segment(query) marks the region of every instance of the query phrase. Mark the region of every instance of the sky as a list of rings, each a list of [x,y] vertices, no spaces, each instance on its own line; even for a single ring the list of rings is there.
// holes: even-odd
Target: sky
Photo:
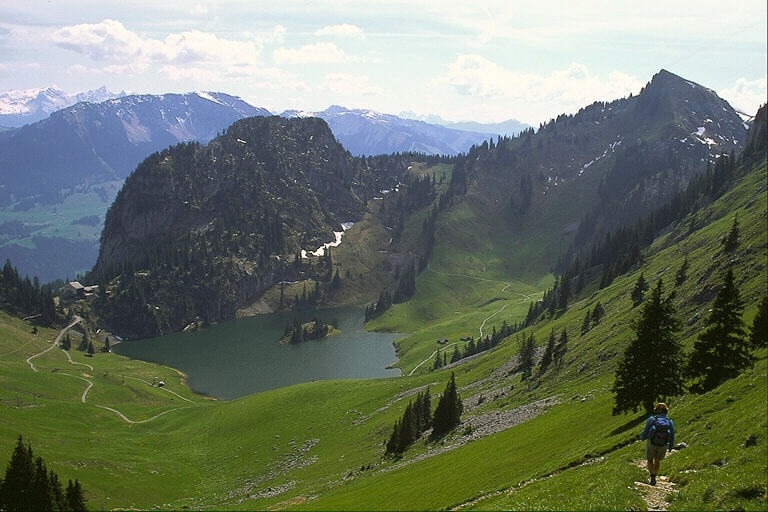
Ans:
[[[727,2],[709,0],[635,3],[608,1],[434,1],[388,0],[272,1],[178,0],[149,1],[27,0],[0,2],[0,91],[55,86],[69,93],[104,87],[116,92],[159,93],[205,90],[229,93],[278,113],[285,109],[322,110],[332,105],[419,116],[438,115],[449,121],[498,122],[512,118],[534,125],[598,101],[607,101],[637,92],[662,68],[712,89],[736,107],[751,115],[766,100],[767,22],[766,0]]]

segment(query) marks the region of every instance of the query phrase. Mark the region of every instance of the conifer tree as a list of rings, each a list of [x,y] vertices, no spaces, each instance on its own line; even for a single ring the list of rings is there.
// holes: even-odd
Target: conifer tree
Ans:
[[[522,378],[527,379],[531,374],[533,368],[535,349],[535,339],[532,333],[523,343],[519,353],[519,368],[522,373]]]
[[[89,342],[88,346],[87,353],[89,356],[93,356],[95,353],[95,349],[92,342]]]
[[[592,317],[593,325],[597,325],[599,323],[603,316],[605,312],[603,307],[600,302],[601,301],[598,301],[594,308],[592,313]]]
[[[70,350],[71,348],[71,340],[69,334],[70,333],[66,333],[61,345],[63,350]]]
[[[686,278],[687,274],[688,266],[689,266],[688,261],[687,255],[686,255],[683,262],[678,270],[676,274],[675,283],[676,287],[682,285]]]
[[[633,301],[633,305],[637,306],[644,301],[644,295],[648,288],[648,285],[644,278],[642,271],[636,282],[633,290],[631,293],[631,297]]]
[[[109,336],[106,336],[105,338],[104,345],[102,348],[102,352],[107,353],[109,353],[111,350],[111,346]]]
[[[456,362],[461,359],[461,354],[459,350],[458,346],[455,346],[450,362],[452,363]]]
[[[768,344],[768,295],[762,297],[762,299],[758,307],[758,310],[754,319],[750,334],[750,343],[753,348],[757,348],[766,347]]]
[[[452,371],[451,378],[438,402],[434,413],[432,437],[436,439],[441,437],[447,433],[453,428],[460,423],[460,418],[463,411],[463,404],[458,394],[455,382],[455,376]]]
[[[75,479],[74,485],[70,479],[66,492],[66,501],[68,510],[75,512],[83,512],[87,511],[86,505],[81,486],[78,480]]]
[[[552,361],[555,347],[555,339],[554,328],[552,330],[539,366],[538,374],[542,375],[545,373]]]
[[[738,289],[735,287],[733,272],[729,269],[726,274],[723,287],[718,292],[712,304],[712,310],[704,322],[707,327],[695,343],[693,352],[687,366],[687,374],[694,379],[691,389],[695,392],[705,392],[718,386],[721,382],[737,375],[739,371],[751,364],[752,358],[747,348],[745,327],[741,318],[743,306]]]
[[[553,357],[554,361],[558,366],[562,365],[563,360],[567,349],[568,337],[566,328],[564,327],[561,333],[560,338],[555,346],[554,351]]]
[[[729,252],[733,252],[737,248],[739,235],[738,218],[735,216],[731,228],[727,236],[723,241],[723,245],[724,251]]]
[[[591,316],[590,309],[588,308],[585,315],[581,328],[581,335],[583,335],[587,333],[590,329],[591,325]]]
[[[612,414],[617,414],[642,407],[650,414],[656,401],[679,394],[683,390],[681,349],[676,334],[680,327],[673,304],[674,292],[670,293],[667,297],[663,297],[663,284],[660,278],[649,297],[642,307],[639,319],[633,322],[634,338],[627,348],[616,372],[616,379],[612,390],[615,394],[615,404]]]
[[[435,356],[435,359],[433,363],[432,370],[436,370],[439,369],[442,365],[442,361],[439,350],[438,350]]]

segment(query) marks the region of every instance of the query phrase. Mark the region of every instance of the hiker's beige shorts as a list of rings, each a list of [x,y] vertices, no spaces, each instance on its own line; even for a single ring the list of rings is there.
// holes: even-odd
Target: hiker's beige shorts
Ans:
[[[649,440],[647,440],[646,447],[646,460],[650,461],[654,459],[663,460],[665,457],[667,449],[666,445],[659,446],[655,445]]]

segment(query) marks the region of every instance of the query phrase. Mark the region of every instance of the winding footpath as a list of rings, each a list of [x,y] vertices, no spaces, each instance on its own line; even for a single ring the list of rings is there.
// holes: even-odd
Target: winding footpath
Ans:
[[[67,331],[82,321],[82,317],[76,316],[70,324],[63,328],[50,346],[44,350],[27,358],[26,362],[34,372],[39,372],[38,368],[32,363],[32,360],[49,352],[57,347],[61,348],[59,344],[61,339]],[[113,412],[126,422],[130,424],[138,424],[150,422],[166,414],[187,407],[178,407],[164,411],[150,418],[143,420],[132,420],[116,409],[98,404],[93,404],[97,407]],[[81,402],[86,403],[88,393],[95,384],[84,376],[91,376],[83,373],[83,376],[70,374],[65,372],[59,372],[60,374],[86,381],[87,385],[81,396]],[[72,360],[70,353],[62,348],[61,350],[65,355],[70,364],[84,366],[93,371],[94,367],[90,364],[77,362]],[[198,403],[186,398],[171,390],[164,387],[158,388],[194,405],[199,405]],[[122,375],[122,377],[139,381],[150,386],[153,384],[141,378]]]
[[[464,274],[443,272],[433,269],[430,262],[427,266],[428,270],[439,275],[461,277],[485,282],[498,283],[504,285],[500,292],[505,294],[505,292],[520,296],[521,303],[531,300],[530,296],[519,292],[508,292],[508,289],[512,284],[509,282],[477,277]],[[503,312],[510,303],[506,303],[498,310],[483,320],[479,328],[480,339],[483,339],[483,330],[488,320]],[[412,369],[408,376],[413,375],[416,370],[423,365],[433,359],[440,349],[438,349]],[[456,342],[441,348],[445,349],[463,342]]]
[[[39,372],[32,362],[32,359],[34,359],[49,352],[55,348],[59,346],[59,343],[64,334],[71,328],[78,323],[82,321],[82,318],[78,316],[75,316],[75,319],[68,325],[63,329],[60,332],[51,345],[51,346],[44,350],[27,358],[26,361],[34,372]]]

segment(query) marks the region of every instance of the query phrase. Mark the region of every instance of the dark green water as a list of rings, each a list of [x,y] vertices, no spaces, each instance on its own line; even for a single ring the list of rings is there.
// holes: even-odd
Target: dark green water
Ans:
[[[282,336],[286,324],[292,322],[295,313],[277,313],[229,321],[194,333],[174,334],[151,339],[122,342],[113,346],[113,351],[132,358],[164,364],[182,370],[188,377],[188,384],[192,390],[222,399],[232,399],[262,391],[315,380],[388,377],[401,375],[399,370],[384,368],[397,360],[393,342],[400,334],[365,332],[363,328],[364,311],[358,309],[336,308],[298,314],[300,321],[307,322],[315,315],[326,322],[337,319],[341,334],[296,345],[281,345],[277,342]]]

